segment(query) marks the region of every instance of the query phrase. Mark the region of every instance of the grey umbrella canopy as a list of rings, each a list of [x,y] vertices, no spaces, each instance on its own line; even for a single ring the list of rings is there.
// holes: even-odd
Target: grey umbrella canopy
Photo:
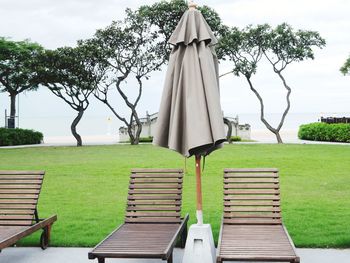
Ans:
[[[200,12],[196,9],[190,9],[185,12],[175,30],[169,40],[170,44],[174,45],[170,58],[160,107],[157,122],[157,127],[154,135],[153,144],[174,150],[187,157],[194,155],[199,156],[204,156],[216,149],[226,140],[225,135],[222,111],[220,104],[220,100],[218,74],[218,61],[213,47],[217,42],[217,40]]]

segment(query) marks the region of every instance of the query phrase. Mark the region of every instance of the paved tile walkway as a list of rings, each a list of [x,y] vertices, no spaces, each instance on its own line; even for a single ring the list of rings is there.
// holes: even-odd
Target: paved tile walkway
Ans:
[[[87,255],[89,248],[49,248],[43,252],[40,248],[5,248],[0,254],[0,262],[3,263],[97,263],[97,260],[88,260]],[[341,250],[333,249],[297,249],[297,252],[301,258],[301,263],[350,263],[350,249]],[[161,263],[166,261],[147,259],[118,259],[114,260],[108,259],[105,263]],[[174,263],[181,263],[183,253],[183,249],[175,249],[174,258]]]

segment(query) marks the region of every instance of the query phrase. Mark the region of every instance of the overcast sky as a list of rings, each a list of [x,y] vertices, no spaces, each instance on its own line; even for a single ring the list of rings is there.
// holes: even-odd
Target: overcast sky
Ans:
[[[244,27],[250,24],[268,23],[274,26],[286,21],[296,29],[316,30],[326,39],[327,45],[324,49],[316,51],[315,60],[298,63],[290,66],[286,71],[286,78],[293,91],[291,97],[292,104],[291,113],[345,113],[350,111],[350,77],[344,77],[338,70],[350,54],[350,20],[349,15],[350,1],[346,0],[211,0],[197,0],[198,5],[208,5],[217,11],[225,24],[233,26]],[[62,46],[74,46],[77,40],[91,37],[97,29],[108,26],[114,20],[123,19],[125,7],[136,8],[142,4],[151,4],[157,1],[143,0],[39,0],[0,0],[0,35],[17,40],[30,39],[41,44],[47,48],[54,48]],[[230,75],[221,79],[222,107],[226,115],[234,115],[247,113],[258,114],[259,109],[257,100],[248,88],[247,84],[244,79]],[[44,89],[37,92],[20,96],[20,114],[23,121],[30,120],[34,116],[43,120],[50,117],[54,119],[64,116],[73,116],[74,112],[65,104]],[[270,113],[279,113],[285,108],[285,91],[267,64],[261,66],[253,80],[257,88],[262,91],[267,106],[266,110]],[[145,111],[154,112],[158,110],[166,67],[163,71],[152,74],[150,79],[145,85],[143,97],[139,107],[140,115],[144,115]],[[86,114],[86,118],[106,118],[111,115],[107,109],[97,101],[93,100],[91,106]],[[0,94],[0,113],[9,107],[7,94]],[[224,63],[219,66],[222,73],[231,69],[230,63]],[[127,112],[124,108],[120,108],[120,112]]]

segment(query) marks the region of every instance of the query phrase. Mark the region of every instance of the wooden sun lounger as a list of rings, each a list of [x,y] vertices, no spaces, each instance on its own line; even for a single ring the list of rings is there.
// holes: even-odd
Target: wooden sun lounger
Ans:
[[[172,263],[172,255],[173,249],[179,237],[181,238],[181,246],[184,247],[187,234],[187,228],[188,214],[183,220],[181,217],[181,209],[183,170],[179,169],[133,169],[131,173],[125,220],[125,223],[120,226],[95,247],[88,255],[89,259],[93,259],[97,258],[99,263],[105,262],[105,258],[157,258]]]
[[[257,261],[290,262],[300,262],[299,258],[296,254],[294,245],[287,231],[282,222],[281,216],[280,201],[279,174],[277,169],[260,168],[256,169],[224,169],[224,213],[220,233],[217,252],[217,262],[230,261]]]
[[[27,236],[40,229],[44,229],[40,239],[40,244],[42,249],[47,248],[50,238],[50,230],[52,225],[57,219],[56,215],[46,219],[39,219],[38,215],[37,206],[39,196],[45,172],[43,171],[0,171],[0,250],[14,244],[23,237]]]

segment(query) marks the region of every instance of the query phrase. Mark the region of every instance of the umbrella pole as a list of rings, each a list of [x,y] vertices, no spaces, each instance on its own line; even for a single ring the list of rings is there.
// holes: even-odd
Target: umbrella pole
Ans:
[[[198,225],[202,225],[203,224],[202,205],[202,194],[201,175],[201,164],[200,166],[201,160],[201,155],[197,155],[195,156],[196,168],[196,186],[197,200],[196,209],[197,223]]]
[[[202,207],[201,167],[201,155],[195,155],[196,177],[197,203],[197,224],[191,225],[189,229],[184,252],[182,263],[216,263],[216,253],[212,231],[210,224],[203,224]]]

